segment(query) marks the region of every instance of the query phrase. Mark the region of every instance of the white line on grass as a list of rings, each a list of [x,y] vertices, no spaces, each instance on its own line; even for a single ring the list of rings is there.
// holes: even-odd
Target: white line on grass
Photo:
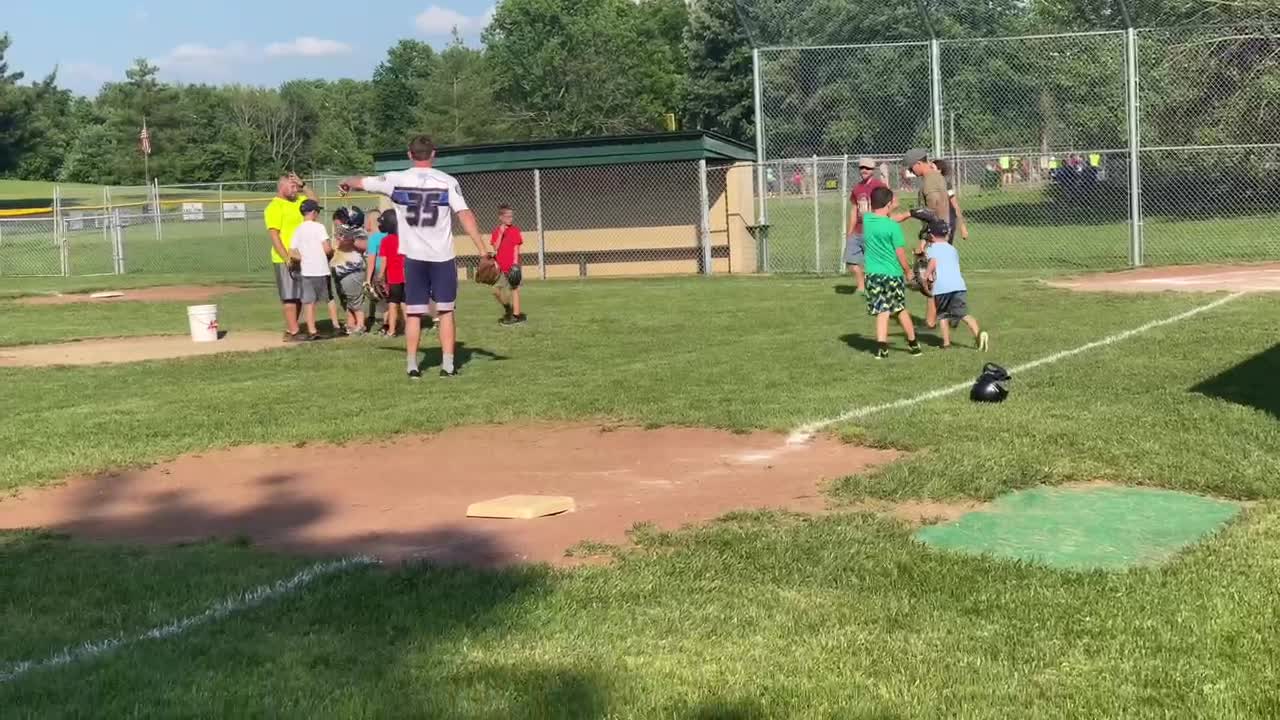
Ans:
[[[1180,314],[1150,322],[1138,327],[1122,332],[1067,350],[1061,351],[1009,369],[1010,374],[1014,375],[1097,348],[1113,344],[1160,327],[1182,321],[1214,309],[1243,296],[1246,292],[1236,292]],[[793,431],[786,441],[788,445],[803,444],[812,438],[815,433],[830,426],[881,412],[910,406],[956,393],[971,388],[974,382],[971,380],[936,389],[919,395],[881,404],[855,408],[835,417],[806,424]]]
[[[201,613],[158,626],[133,636],[122,636],[68,647],[43,660],[23,661],[0,671],[0,683],[12,681],[36,670],[58,667],[89,659],[144,640],[160,640],[176,636],[196,627],[222,619],[299,590],[317,579],[352,568],[377,564],[377,559],[361,556],[313,565],[291,577],[257,587],[217,602]]]

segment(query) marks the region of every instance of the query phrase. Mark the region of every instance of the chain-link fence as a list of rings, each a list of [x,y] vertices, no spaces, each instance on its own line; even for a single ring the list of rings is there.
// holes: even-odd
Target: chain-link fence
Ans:
[[[888,44],[761,48],[755,51],[758,152],[766,159],[759,218],[771,238],[764,269],[774,272],[830,272],[840,269],[838,248],[847,229],[849,187],[857,181],[856,157],[875,157],[881,178],[912,206],[917,189],[897,162],[908,148],[925,147],[947,172],[968,236],[960,239],[967,266],[980,269],[1051,268],[1104,269],[1138,265],[1267,260],[1280,257],[1280,125],[1271,120],[1280,104],[1280,36],[1267,26],[1102,31],[999,38],[971,37]]]
[[[511,206],[525,238],[520,257],[530,278],[681,274],[759,271],[751,164],[709,166],[703,161],[674,162],[475,173],[459,175],[465,196],[485,232],[496,223],[499,205]],[[0,219],[0,275],[81,275],[143,273],[219,274],[265,272],[270,266],[270,247],[263,215],[276,190],[275,182],[210,185],[153,186],[147,193],[124,202],[84,204],[55,202],[38,216]],[[316,178],[309,183],[329,213],[340,205],[357,205],[369,212],[389,206],[387,199],[365,194],[341,195],[335,178]],[[455,243],[461,266],[469,273],[477,263],[476,248],[455,222]]]

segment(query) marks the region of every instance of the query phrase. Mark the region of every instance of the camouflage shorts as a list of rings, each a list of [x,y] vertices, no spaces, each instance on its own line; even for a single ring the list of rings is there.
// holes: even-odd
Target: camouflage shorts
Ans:
[[[873,316],[885,313],[896,314],[905,309],[906,286],[904,277],[872,274],[866,276],[866,293],[868,313]]]

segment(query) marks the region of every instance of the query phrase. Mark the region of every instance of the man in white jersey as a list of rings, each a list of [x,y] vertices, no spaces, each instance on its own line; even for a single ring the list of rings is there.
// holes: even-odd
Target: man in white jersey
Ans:
[[[456,332],[454,312],[458,288],[451,215],[455,213],[482,258],[493,254],[481,238],[474,214],[468,208],[456,179],[432,167],[437,149],[429,136],[419,135],[410,142],[408,155],[414,166],[406,170],[387,173],[381,177],[349,178],[339,186],[344,193],[354,189],[382,194],[390,198],[397,216],[400,255],[404,256],[407,369],[409,379],[419,379],[418,354],[422,318],[433,301],[437,307],[442,356],[441,378],[456,376],[454,356]]]

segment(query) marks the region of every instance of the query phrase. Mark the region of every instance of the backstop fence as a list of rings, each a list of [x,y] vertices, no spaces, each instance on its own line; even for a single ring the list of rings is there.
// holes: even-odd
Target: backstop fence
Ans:
[[[1245,262],[1280,258],[1280,125],[1269,119],[1280,106],[1280,37],[1268,26],[1122,30],[996,38],[967,38],[808,47],[762,47],[754,50],[757,151],[765,170],[757,174],[758,224],[770,234],[766,271],[831,272],[841,269],[840,246],[848,225],[848,191],[859,179],[858,158],[874,158],[877,174],[911,204],[916,190],[898,161],[906,150],[919,146],[947,164],[969,236],[957,241],[968,268],[1097,269],[1208,262]]]

